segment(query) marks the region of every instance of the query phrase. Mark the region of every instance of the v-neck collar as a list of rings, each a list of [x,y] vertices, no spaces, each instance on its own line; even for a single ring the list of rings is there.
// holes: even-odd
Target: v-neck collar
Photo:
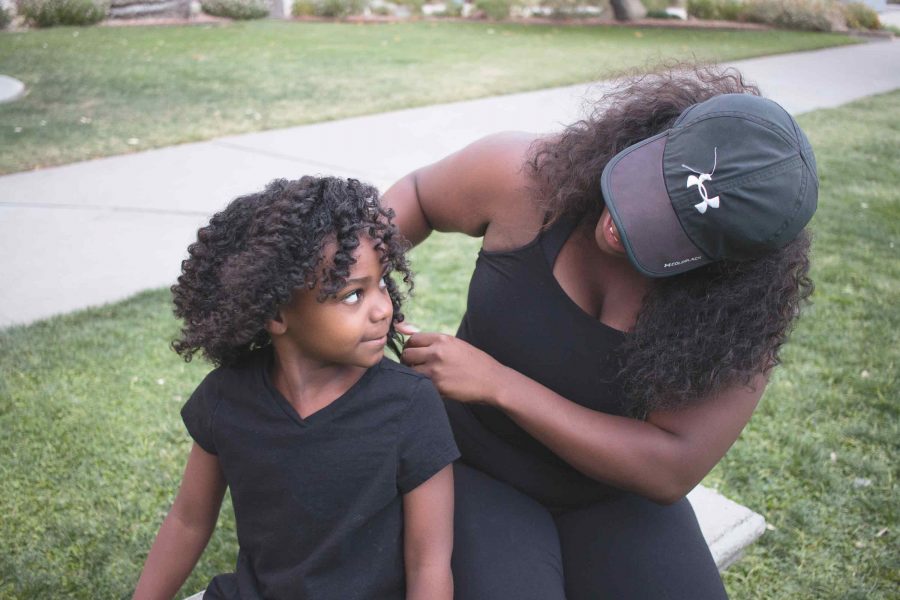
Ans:
[[[629,334],[606,323],[580,306],[568,293],[557,278],[554,271],[557,260],[565,245],[578,229],[579,220],[571,217],[563,217],[548,229],[539,234],[539,239],[544,254],[542,263],[551,282],[552,292],[561,297],[568,309],[591,326],[612,335],[617,338],[623,338]]]
[[[384,357],[375,365],[367,369],[358,380],[351,385],[348,389],[329,404],[309,415],[305,418],[301,417],[294,407],[277,388],[271,379],[270,370],[274,360],[274,350],[270,350],[263,361],[260,371],[264,386],[272,399],[287,416],[300,426],[306,428],[322,422],[330,421],[340,410],[341,406],[349,402],[356,393],[380,367]]]

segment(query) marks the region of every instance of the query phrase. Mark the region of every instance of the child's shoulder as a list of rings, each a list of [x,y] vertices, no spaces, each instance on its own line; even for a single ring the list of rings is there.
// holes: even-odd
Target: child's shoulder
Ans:
[[[210,391],[224,391],[241,389],[248,384],[255,384],[260,380],[261,370],[265,368],[267,353],[261,350],[255,352],[232,364],[218,366],[209,371],[198,386],[197,390]]]
[[[379,364],[374,367],[376,374],[373,380],[384,386],[388,386],[392,388],[410,393],[417,392],[430,392],[435,389],[429,378],[408,367],[386,357],[384,357]]]
[[[413,380],[427,380],[428,378],[409,367],[399,363],[385,356],[376,367],[390,377],[395,377],[399,379],[410,378]]]

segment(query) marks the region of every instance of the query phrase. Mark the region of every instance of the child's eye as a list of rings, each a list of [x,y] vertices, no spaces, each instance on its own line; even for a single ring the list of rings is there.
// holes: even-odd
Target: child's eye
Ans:
[[[387,276],[383,277],[379,280],[379,289],[383,290],[387,288],[387,284],[386,277]]]
[[[341,302],[352,305],[358,303],[361,297],[361,294],[359,290],[356,290],[345,296],[342,298]]]

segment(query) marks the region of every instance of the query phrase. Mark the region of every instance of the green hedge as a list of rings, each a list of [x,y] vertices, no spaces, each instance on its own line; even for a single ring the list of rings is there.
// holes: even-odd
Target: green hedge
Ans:
[[[743,20],[756,23],[772,25],[786,29],[806,31],[832,31],[836,25],[844,25],[844,19],[841,7],[833,0],[746,0],[742,14]]]
[[[90,25],[100,22],[106,17],[109,9],[108,0],[20,0],[18,9],[28,24],[39,27],[49,27],[63,25],[73,25],[77,26]]]
[[[829,31],[850,29],[879,29],[881,26],[875,11],[861,3],[842,4],[834,0],[688,0],[687,10],[690,15],[700,19],[739,21],[763,24],[785,29],[808,31]]]
[[[476,9],[484,12],[487,17],[492,20],[501,20],[509,18],[511,9],[514,3],[512,0],[476,0],[475,5]]]
[[[203,12],[213,16],[225,17],[238,20],[246,20],[263,18],[269,16],[269,8],[267,4],[264,0],[202,0],[201,5]]]
[[[843,5],[847,26],[852,29],[878,30],[882,28],[877,12],[870,7],[860,2],[854,2]]]
[[[0,30],[7,28],[10,24],[12,20],[12,16],[9,10],[1,6],[0,5]]]
[[[740,14],[743,4],[740,0],[688,0],[687,6],[687,10],[690,15],[703,20],[720,20],[735,21],[739,20]]]
[[[364,0],[295,0],[292,9],[292,15],[296,17],[305,16],[316,16],[330,18],[341,18],[354,14],[358,14],[362,12],[364,7]]]

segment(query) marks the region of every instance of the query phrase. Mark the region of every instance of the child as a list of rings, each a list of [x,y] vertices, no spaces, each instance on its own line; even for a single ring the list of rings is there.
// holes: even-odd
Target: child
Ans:
[[[383,348],[396,343],[394,324],[402,320],[400,292],[389,274],[396,270],[409,285],[410,273],[391,213],[380,207],[375,189],[352,179],[304,177],[298,181],[274,180],[263,192],[238,198],[200,230],[173,290],[176,315],[184,320],[181,338],[172,347],[188,361],[198,351],[216,365],[185,404],[181,417],[194,440],[178,495],[153,544],[135,593],[135,598],[172,598],[192,570],[213,532],[226,485],[231,489],[239,546],[235,573],[214,577],[203,598],[280,598],[324,600],[452,599],[451,571],[453,486],[450,463],[459,457],[440,398],[428,379],[384,357]]]

